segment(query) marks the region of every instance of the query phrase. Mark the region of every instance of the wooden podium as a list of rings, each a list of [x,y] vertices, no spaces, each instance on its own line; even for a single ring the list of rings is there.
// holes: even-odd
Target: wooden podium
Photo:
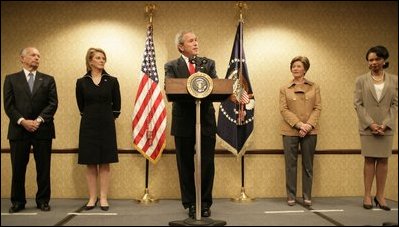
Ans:
[[[188,93],[187,86],[187,78],[165,78],[165,91],[167,98],[169,102],[177,101],[190,100],[194,101],[197,99]],[[200,100],[207,101],[211,101],[218,102],[223,101],[230,96],[233,92],[233,80],[225,79],[213,79],[213,89],[210,95],[205,98]]]
[[[196,143],[195,147],[196,151],[195,174],[196,202],[196,212],[195,219],[191,218],[186,218],[188,219],[169,222],[169,226],[189,226],[196,225],[219,226],[227,225],[225,221],[218,220],[214,220],[210,218],[202,218],[201,215],[201,126],[200,107],[201,101],[209,101],[218,102],[223,101],[229,97],[233,92],[233,80],[225,79],[212,79],[212,89],[209,95],[200,99],[192,96],[188,88],[190,86],[186,83],[191,82],[186,78],[165,78],[165,92],[169,102],[180,101],[195,101],[196,105]]]

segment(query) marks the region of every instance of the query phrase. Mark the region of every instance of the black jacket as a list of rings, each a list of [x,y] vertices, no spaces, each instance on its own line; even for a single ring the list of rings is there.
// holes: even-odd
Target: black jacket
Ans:
[[[58,101],[55,81],[53,77],[36,71],[35,81],[32,94],[30,91],[29,86],[23,70],[19,72],[6,76],[4,84],[4,108],[6,113],[10,120],[8,131],[8,139],[13,140],[17,140],[30,138],[41,139],[50,139],[55,138],[54,119],[54,115],[58,106]],[[37,131],[32,133],[27,131],[22,125],[18,125],[17,122],[22,117],[28,120],[34,120],[39,116],[44,119]]]
[[[173,101],[172,116],[171,135],[175,136],[190,137],[195,136],[195,120],[196,118],[195,101]],[[216,134],[216,128],[215,111],[212,102],[208,101],[203,101],[205,102],[201,102],[201,135],[211,136]],[[188,78],[190,74],[185,60],[181,57],[165,64],[165,77],[170,78]],[[207,74],[212,78],[217,78],[215,67],[215,62],[208,58],[206,63],[202,65],[200,71]],[[199,72],[199,69],[195,70]]]

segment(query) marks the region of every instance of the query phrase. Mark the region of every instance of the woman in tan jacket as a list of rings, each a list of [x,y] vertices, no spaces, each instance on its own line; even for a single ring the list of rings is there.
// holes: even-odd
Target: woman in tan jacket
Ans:
[[[289,84],[280,88],[280,111],[283,118],[281,129],[281,133],[283,137],[283,141],[285,160],[286,188],[287,192],[287,204],[291,206],[295,205],[296,201],[297,167],[297,162],[299,146],[302,154],[302,182],[303,204],[307,206],[312,206],[311,196],[313,177],[313,160],[317,141],[318,123],[321,110],[321,101],[320,90],[318,85],[304,78],[310,66],[308,58],[301,56],[294,57],[290,64],[290,68],[293,78]]]
[[[389,54],[387,49],[382,46],[376,46],[369,49],[366,54],[366,59],[368,62],[370,72],[360,76],[356,80],[354,103],[358,118],[361,147],[361,154],[365,157],[364,168],[364,182],[365,192],[363,202],[363,208],[370,209],[373,207],[371,193],[374,176],[376,176],[376,195],[373,199],[377,206],[384,210],[390,210],[384,198],[384,192],[388,168],[388,158],[392,153],[393,138],[396,126],[396,119],[398,108],[398,83],[397,76],[388,73],[383,70],[390,65],[387,61]]]

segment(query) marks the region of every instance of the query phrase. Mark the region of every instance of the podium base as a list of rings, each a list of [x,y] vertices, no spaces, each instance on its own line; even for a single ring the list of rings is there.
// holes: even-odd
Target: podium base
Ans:
[[[226,221],[218,220],[214,220],[210,218],[202,218],[199,220],[198,220],[191,218],[186,218],[188,219],[173,221],[169,222],[169,226],[224,226],[226,225]]]

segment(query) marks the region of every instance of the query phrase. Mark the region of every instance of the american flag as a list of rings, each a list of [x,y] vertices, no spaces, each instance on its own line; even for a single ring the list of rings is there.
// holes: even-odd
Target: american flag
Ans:
[[[147,35],[141,71],[139,77],[140,82],[136,96],[132,120],[133,144],[135,148],[154,164],[159,160],[166,145],[166,109],[164,99],[158,84],[159,80],[157,70],[155,56],[155,50],[153,40],[153,30],[152,25],[149,25],[147,31]]]
[[[243,104],[248,104],[250,101],[249,95],[248,94],[244,88],[240,98],[239,102]]]
[[[246,104],[250,103],[249,102],[249,96],[246,90],[244,90],[241,97],[241,103]]]

